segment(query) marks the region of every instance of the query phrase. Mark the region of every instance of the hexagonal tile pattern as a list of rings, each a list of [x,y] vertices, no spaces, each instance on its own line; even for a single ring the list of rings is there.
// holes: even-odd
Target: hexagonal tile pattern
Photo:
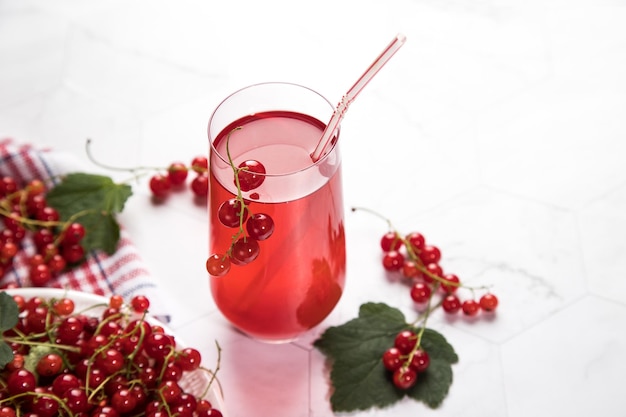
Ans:
[[[626,398],[616,394],[611,387],[618,386],[626,370],[626,363],[623,359],[623,352],[626,347],[626,335],[620,331],[626,319],[626,306],[592,296],[587,296],[558,312],[548,319],[502,345],[502,363],[507,402],[510,416],[519,417],[530,414],[546,416],[557,415],[588,415],[596,413],[604,415],[619,415],[626,405]],[[557,389],[563,382],[567,380],[567,389]],[[521,360],[523,367],[519,366]]]

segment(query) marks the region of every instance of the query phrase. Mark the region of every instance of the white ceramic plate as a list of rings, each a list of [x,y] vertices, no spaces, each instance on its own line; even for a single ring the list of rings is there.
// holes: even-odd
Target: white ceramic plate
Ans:
[[[102,313],[106,305],[108,305],[109,299],[105,297],[88,293],[70,290],[47,288],[20,288],[3,290],[11,295],[20,295],[27,300],[36,296],[45,299],[59,299],[65,297],[72,299],[75,304],[75,310],[79,311],[95,305],[105,305],[101,308],[97,308],[89,309],[85,314],[96,316]],[[203,393],[209,381],[209,377],[206,372],[199,370],[186,373],[179,383],[184,390],[197,396]],[[224,406],[223,395],[216,379],[212,384],[205,398],[226,417],[228,417]],[[193,347],[182,342],[174,331],[160,321],[148,316],[145,320],[152,325],[157,325],[162,327],[166,333],[175,337],[176,341],[177,349],[181,349],[185,347]]]

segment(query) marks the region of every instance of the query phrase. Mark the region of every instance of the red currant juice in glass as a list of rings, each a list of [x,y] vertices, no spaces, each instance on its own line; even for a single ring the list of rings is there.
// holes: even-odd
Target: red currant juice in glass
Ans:
[[[338,148],[333,149],[334,164],[324,159],[314,166],[310,156],[323,132],[325,125],[316,119],[298,113],[270,112],[255,115],[236,121],[224,129],[214,142],[214,147],[221,155],[226,156],[226,144],[229,133],[228,146],[235,167],[247,160],[257,161],[264,165],[267,175],[259,187],[242,192],[249,210],[248,217],[256,213],[267,214],[274,222],[274,231],[270,237],[259,242],[259,256],[245,266],[232,263],[229,272],[223,276],[210,278],[211,290],[216,304],[226,318],[237,328],[255,338],[271,342],[289,341],[320,323],[332,310],[339,300],[344,287],[346,258],[340,159]],[[210,174],[210,254],[226,254],[239,227],[225,227],[218,217],[218,208],[226,201],[235,197],[234,174],[231,166],[228,175],[212,166]]]

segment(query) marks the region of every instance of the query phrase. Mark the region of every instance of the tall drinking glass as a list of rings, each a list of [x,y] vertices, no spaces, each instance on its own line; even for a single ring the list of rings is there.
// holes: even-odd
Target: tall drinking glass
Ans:
[[[228,96],[216,109],[209,120],[208,133],[210,143],[209,236],[210,255],[207,264],[212,295],[219,310],[237,328],[254,338],[270,342],[284,342],[292,340],[321,322],[333,309],[341,297],[345,281],[346,259],[340,152],[337,144],[338,132],[329,151],[314,163],[311,156],[324,131],[326,119],[333,113],[333,106],[323,96],[308,88],[290,83],[261,83],[244,88]]]

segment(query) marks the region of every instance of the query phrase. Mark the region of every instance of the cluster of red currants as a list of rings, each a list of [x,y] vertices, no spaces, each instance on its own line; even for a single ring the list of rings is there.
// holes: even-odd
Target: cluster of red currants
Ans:
[[[0,374],[0,417],[30,416],[45,417],[61,416],[70,417],[113,417],[139,415],[150,417],[165,416],[196,417],[221,417],[222,413],[204,398],[206,392],[193,394],[184,390],[180,381],[191,371],[203,372],[200,352],[193,348],[178,348],[174,338],[157,325],[151,324],[143,319],[150,300],[138,295],[127,307],[119,296],[111,296],[109,304],[100,315],[88,315],[74,311],[74,302],[69,298],[47,300],[37,297],[27,299],[14,295],[20,314],[18,324],[12,329],[4,332],[3,339],[13,351],[13,358]]]
[[[486,292],[477,300],[473,297],[461,301],[457,293],[457,289],[463,286],[458,276],[451,273],[445,273],[440,265],[441,251],[437,246],[427,244],[423,235],[415,231],[403,237],[397,231],[388,231],[381,239],[380,244],[383,251],[382,265],[387,271],[399,273],[411,281],[410,295],[413,301],[418,304],[428,304],[436,293],[442,294],[441,307],[447,314],[454,314],[461,311],[468,316],[476,316],[481,310],[485,312],[493,312],[499,303],[496,296],[490,292]],[[474,295],[474,288],[470,288],[472,293]]]
[[[12,267],[14,258],[22,250],[22,242],[27,235],[31,235],[36,251],[33,255],[29,252],[28,259],[30,283],[34,286],[43,286],[53,277],[65,270],[68,265],[77,264],[83,260],[85,253],[81,243],[85,233],[84,227],[78,222],[62,222],[57,210],[47,205],[46,196],[46,188],[43,181],[36,179],[32,180],[21,188],[13,177],[5,176],[0,179],[0,212],[3,228],[0,232],[0,278]]]
[[[190,184],[193,195],[199,198],[207,198],[209,184],[208,169],[208,159],[204,156],[196,156],[192,161],[190,167],[181,162],[174,162],[170,164],[165,173],[156,173],[150,178],[149,185],[151,191],[154,197],[161,199],[167,197],[173,189],[181,187],[185,185],[189,175],[190,170],[196,173]]]
[[[230,270],[231,264],[240,266],[248,264],[256,259],[260,253],[260,247],[259,242],[268,239],[274,231],[274,222],[270,214],[260,213],[250,213],[249,207],[240,191],[250,191],[259,187],[264,181],[265,168],[260,162],[253,160],[246,160],[234,168],[235,174],[235,184],[238,190],[238,195],[222,203],[218,209],[217,216],[220,223],[225,227],[239,229],[233,235],[231,244],[227,251],[221,254],[215,253],[209,256],[206,263],[206,268],[210,275],[218,277],[226,275]]]
[[[386,350],[383,355],[382,360],[384,366],[392,375],[393,384],[400,389],[408,389],[415,385],[419,374],[426,371],[429,367],[430,361],[429,354],[419,345],[419,336],[414,332],[410,330],[404,330],[397,334],[394,341],[394,346]]]

